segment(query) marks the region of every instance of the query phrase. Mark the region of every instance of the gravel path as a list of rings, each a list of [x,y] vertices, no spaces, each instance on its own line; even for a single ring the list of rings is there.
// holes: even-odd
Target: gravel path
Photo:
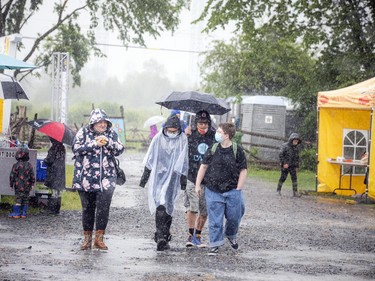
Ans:
[[[171,229],[173,236],[171,250],[164,253],[155,253],[156,246],[152,239],[154,230],[154,220],[148,211],[146,190],[137,186],[142,170],[142,163],[143,154],[130,152],[122,157],[122,166],[126,170],[128,181],[125,187],[118,187],[115,193],[105,242],[109,248],[109,252],[89,251],[83,252],[78,249],[82,239],[81,230],[80,211],[62,211],[59,216],[50,216],[43,214],[30,215],[26,220],[10,220],[4,214],[0,216],[0,280],[154,280],[158,281],[191,280],[201,281],[210,280],[234,281],[239,280],[335,280],[346,281],[375,279],[375,205],[348,204],[344,201],[325,197],[305,196],[293,199],[291,190],[283,190],[283,196],[277,196],[274,185],[249,177],[245,193],[246,201],[246,213],[241,223],[239,240],[240,248],[237,252],[227,244],[220,248],[220,254],[215,257],[207,257],[207,249],[185,249],[184,244],[187,237],[182,200],[179,201]],[[203,240],[208,242],[207,228],[204,228]]]

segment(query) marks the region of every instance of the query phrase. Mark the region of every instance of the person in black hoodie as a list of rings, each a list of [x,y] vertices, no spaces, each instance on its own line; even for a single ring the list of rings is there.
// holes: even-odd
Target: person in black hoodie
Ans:
[[[296,133],[292,133],[289,138],[287,142],[282,145],[279,155],[280,165],[281,169],[281,173],[277,187],[277,193],[281,196],[281,190],[282,186],[286,179],[289,172],[291,177],[293,190],[293,196],[295,197],[299,196],[297,190],[298,185],[297,182],[297,168],[299,168],[299,151],[298,146],[301,142],[300,136]]]
[[[62,143],[50,137],[50,141],[52,145],[48,151],[47,157],[43,161],[47,167],[45,183],[43,184],[52,190],[52,195],[49,201],[48,206],[49,214],[59,214],[61,206],[61,191],[65,189],[66,185],[65,175],[65,161],[66,149]]]
[[[202,192],[200,197],[198,198],[195,192],[195,183],[200,164],[206,151],[215,141],[215,131],[212,127],[210,115],[207,111],[200,111],[196,114],[195,121],[196,127],[192,130],[185,130],[186,135],[188,135],[189,161],[188,182],[187,187],[184,193],[184,205],[186,208],[186,217],[189,235],[186,243],[186,247],[198,246],[199,247],[206,247],[206,245],[201,242],[201,233],[207,219],[207,213],[205,196],[204,191],[204,186],[202,186]]]

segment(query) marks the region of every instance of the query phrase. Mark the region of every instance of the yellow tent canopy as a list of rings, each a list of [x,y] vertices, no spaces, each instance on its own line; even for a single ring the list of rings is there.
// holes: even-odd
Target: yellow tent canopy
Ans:
[[[375,199],[375,175],[373,176],[369,173],[367,185],[364,183],[365,171],[375,164],[375,153],[370,154],[374,146],[371,142],[371,137],[373,132],[375,96],[375,78],[344,88],[330,91],[319,92],[317,97],[318,111],[318,164],[317,168],[318,188],[318,192],[334,192],[342,195],[365,194]],[[366,150],[369,155],[369,167],[360,166],[360,157]],[[346,158],[345,162],[337,161],[341,158]]]

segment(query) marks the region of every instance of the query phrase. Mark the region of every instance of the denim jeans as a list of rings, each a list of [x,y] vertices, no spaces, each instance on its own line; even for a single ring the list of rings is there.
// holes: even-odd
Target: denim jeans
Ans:
[[[218,193],[206,188],[206,201],[208,213],[208,220],[210,244],[210,247],[217,247],[224,244],[224,236],[232,239],[236,239],[241,219],[245,211],[245,207],[243,199],[242,191],[234,189],[224,193]],[[225,226],[225,230],[224,227],[224,218],[226,219]]]

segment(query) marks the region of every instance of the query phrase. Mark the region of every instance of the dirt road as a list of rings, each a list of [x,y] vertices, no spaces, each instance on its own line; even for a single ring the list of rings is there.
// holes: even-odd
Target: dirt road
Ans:
[[[148,210],[146,189],[139,188],[138,184],[142,169],[141,162],[144,154],[129,153],[122,157],[122,166],[126,169],[128,181],[125,187],[118,187],[115,194],[106,237],[106,242],[109,248],[109,252],[89,251],[85,252],[78,250],[82,239],[80,215],[80,211],[62,211],[60,216],[50,216],[42,214],[32,215],[23,220],[8,219],[5,214],[0,216],[0,280],[158,280],[162,281],[189,280],[201,281],[206,280],[303,280],[330,281],[375,280],[375,207],[361,204],[351,205],[341,201],[311,196],[292,198],[290,190],[283,190],[283,196],[277,197],[274,186],[250,177],[245,191],[246,203],[246,213],[241,224],[239,241],[240,249],[236,252],[227,244],[220,249],[220,254],[215,257],[207,256],[207,249],[185,249],[186,230],[181,199],[179,202],[172,226],[173,239],[171,243],[171,250],[161,254],[155,252],[156,246],[152,239],[154,228],[154,221]],[[203,239],[207,241],[207,229],[205,229]]]

